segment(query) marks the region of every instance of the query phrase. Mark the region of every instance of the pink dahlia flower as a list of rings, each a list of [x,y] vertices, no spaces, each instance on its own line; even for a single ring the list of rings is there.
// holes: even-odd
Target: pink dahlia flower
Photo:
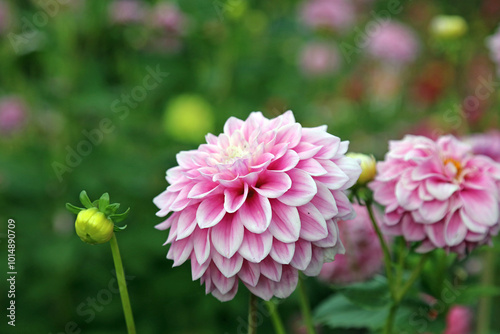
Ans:
[[[109,9],[109,14],[112,22],[117,24],[121,24],[136,23],[141,22],[145,17],[147,9],[146,9],[144,4],[140,1],[132,0],[115,0],[110,4]]]
[[[493,130],[487,133],[471,135],[465,139],[472,147],[473,153],[480,155],[485,155],[500,163],[500,131],[496,130]]]
[[[10,25],[10,19],[11,15],[9,5],[4,1],[0,0],[0,34],[2,34],[6,32]]]
[[[0,100],[0,134],[8,135],[18,131],[22,128],[25,123],[27,117],[26,112],[26,107],[23,101],[16,97],[7,97]]]
[[[390,148],[384,161],[377,164],[378,175],[370,185],[374,192],[375,200],[386,207],[383,222],[383,226],[388,233],[403,236],[408,241],[418,241],[422,242],[418,250],[424,252],[437,248],[442,248],[463,255],[477,246],[488,243],[492,235],[496,235],[500,227],[499,210],[500,202],[500,165],[488,157],[473,154],[471,147],[452,136],[444,136],[435,141],[425,137],[407,135],[403,140],[390,142]]]
[[[464,306],[452,306],[449,311],[446,318],[446,328],[443,334],[467,334],[471,333],[471,325],[472,315],[471,310]]]
[[[185,31],[187,23],[187,19],[183,12],[176,5],[172,3],[166,2],[160,2],[154,7],[152,15],[152,24],[157,27],[165,30],[165,32],[176,35],[182,35]]]
[[[339,30],[344,30],[352,26],[355,21],[355,9],[352,3],[347,0],[308,0],[302,9],[302,19],[307,26],[317,29],[318,28],[326,28],[334,31]]]
[[[244,121],[231,117],[224,126],[224,132],[218,136],[207,134],[207,144],[200,145],[197,150],[182,152],[177,155],[179,166],[169,169],[166,177],[171,186],[153,200],[160,209],[157,216],[165,216],[172,212],[169,218],[156,227],[161,230],[171,228],[166,244],[171,244],[167,257],[177,266],[190,259],[193,280],[200,279],[206,286],[206,293],[211,293],[222,301],[230,300],[236,295],[239,280],[254,294],[266,300],[274,296],[284,299],[295,290],[299,270],[308,275],[318,275],[324,262],[333,260],[335,254],[345,251],[338,237],[337,219],[350,219],[354,212],[344,191],[355,183],[361,171],[358,162],[345,156],[349,144],[326,132],[326,126],[304,129],[295,120],[290,110],[277,118],[267,119],[259,112],[254,112]]]
[[[419,51],[419,42],[414,32],[408,27],[400,23],[390,22],[389,23],[381,24],[378,29],[371,34],[369,36],[367,49],[369,54],[373,57],[383,61],[401,64],[409,63],[416,59]]]
[[[300,63],[302,70],[306,75],[317,76],[329,74],[338,70],[340,63],[340,58],[339,52],[336,46],[323,43],[308,43],[303,49],[301,53]]]
[[[340,233],[340,237],[346,250],[346,254],[337,255],[334,262],[324,264],[319,276],[325,281],[337,284],[344,284],[363,281],[373,277],[380,269],[383,263],[383,253],[379,242],[373,242],[378,239],[367,212],[366,207],[355,204],[353,206],[357,216],[353,220],[347,221],[339,221],[338,225]],[[381,217],[376,210],[376,217]]]

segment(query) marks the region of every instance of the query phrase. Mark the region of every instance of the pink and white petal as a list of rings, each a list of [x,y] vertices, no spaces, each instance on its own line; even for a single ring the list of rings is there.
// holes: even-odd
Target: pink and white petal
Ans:
[[[298,283],[298,271],[290,265],[286,265],[282,267],[282,276],[281,281],[274,284],[274,293],[276,297],[281,298],[286,298],[290,296],[296,288]]]
[[[312,258],[312,247],[311,242],[300,239],[295,243],[295,251],[294,256],[290,264],[295,268],[302,271],[307,268]]]
[[[221,194],[219,195],[212,196],[203,200],[198,208],[196,216],[198,224],[200,228],[206,228],[214,226],[219,223],[226,213],[224,209],[224,195]]]
[[[295,250],[295,242],[288,243],[284,243],[274,238],[270,254],[271,258],[278,263],[283,264],[289,264],[294,256]]]
[[[344,156],[339,159],[335,159],[335,163],[350,179],[339,189],[344,190],[351,188],[357,181],[362,171],[360,164],[357,160],[349,157]]]
[[[454,212],[454,213],[449,215],[445,223],[445,230],[444,236],[447,246],[454,246],[458,245],[463,242],[466,236],[468,231],[460,216],[459,210]]]
[[[311,201],[317,192],[317,188],[316,183],[312,177],[304,171],[297,169],[293,169],[287,172],[292,181],[292,186],[285,194],[278,198],[278,200],[287,205],[292,206],[298,206],[303,205]]]
[[[319,210],[311,203],[306,203],[308,204],[298,207],[299,215],[301,222],[300,238],[309,241],[318,241],[323,239],[328,236],[328,231],[326,222],[323,216]]]
[[[326,220],[330,219],[334,217],[338,214],[338,210],[335,199],[332,194],[330,190],[324,185],[322,183],[316,182],[317,189],[317,193],[311,201],[312,204],[320,211],[324,218]]]
[[[405,240],[412,242],[417,241],[423,241],[426,237],[424,226],[421,224],[414,222],[410,214],[405,214],[401,220],[402,228],[402,232],[404,236]]]
[[[244,121],[234,117],[230,117],[226,122],[224,125],[224,133],[229,136],[230,136],[236,131],[241,129],[244,123]]]
[[[170,247],[169,251],[167,254],[167,259],[170,259],[174,261],[173,267],[179,266],[185,262],[190,256],[193,249],[193,243],[191,238],[187,238],[178,241],[174,241]]]
[[[277,239],[283,242],[288,243],[297,241],[299,238],[301,226],[300,216],[296,207],[286,205],[277,200],[271,200],[272,214],[271,222],[269,226],[269,230],[272,235]]]
[[[186,187],[181,190],[174,201],[170,207],[171,212],[172,211],[179,211],[184,210],[187,206],[191,204],[193,200],[187,197],[187,196],[194,184],[188,184]]]
[[[224,294],[221,293],[218,289],[214,289],[212,292],[212,295],[218,299],[219,301],[224,302],[232,300],[235,296],[238,290],[238,282],[235,282],[233,286],[230,291]]]
[[[332,193],[336,201],[337,207],[339,211],[337,218],[344,220],[349,220],[354,218],[355,216],[355,212],[352,205],[347,196],[343,191],[339,190],[333,190]]]
[[[248,192],[249,188],[247,183],[243,183],[243,185],[239,188],[226,188],[224,191],[224,207],[225,211],[229,213],[233,213],[237,211],[243,204],[248,196]]]
[[[244,228],[242,224],[235,219],[234,219],[232,215],[226,215],[218,224],[211,228],[211,242],[217,252],[223,256],[227,258],[231,258],[238,250],[242,244],[244,235]]]
[[[349,184],[350,178],[337,164],[330,160],[319,160],[320,164],[326,169],[328,173],[326,175],[314,177],[315,180],[322,183],[330,189],[334,190],[339,189],[344,189],[345,185]],[[359,170],[361,170],[359,164],[356,163]],[[356,182],[357,178],[356,179],[354,182]]]
[[[197,205],[191,206],[182,211],[179,217],[177,229],[177,235],[176,240],[180,240],[185,238],[191,235],[197,226],[196,214],[197,210]]]
[[[264,258],[268,256],[271,250],[273,242],[273,238],[270,232],[266,231],[260,234],[256,234],[249,231],[245,229],[243,240],[238,252],[242,257],[251,262],[257,263],[261,262]]]
[[[206,262],[210,255],[210,250],[211,246],[210,241],[210,229],[204,229],[196,228],[193,234],[194,253],[199,264]]]
[[[153,203],[160,209],[168,209],[174,201],[177,196],[177,193],[169,190],[166,190],[157,196],[153,199]],[[166,214],[160,215],[156,214],[159,216],[165,216],[168,212],[164,213]]]
[[[283,156],[277,159],[270,163],[267,169],[279,172],[285,172],[291,170],[296,167],[300,159],[298,155],[295,151],[291,150],[287,150]]]
[[[465,225],[471,232],[480,233],[486,233],[489,229],[489,227],[485,225],[479,223],[472,219],[466,214],[464,210],[459,210],[461,219]]]
[[[312,249],[312,258],[310,263],[308,267],[304,270],[304,274],[311,277],[318,276],[321,270],[324,263],[324,249],[317,247],[313,246]]]
[[[237,285],[237,281],[235,276],[231,277],[227,277],[222,274],[215,266],[216,265],[212,264],[210,272],[211,272],[211,277],[212,281],[215,286],[220,292],[223,295],[229,292],[233,288],[236,283]]]
[[[227,277],[231,277],[236,275],[242,267],[243,262],[243,258],[237,253],[230,258],[227,258],[214,251],[212,254],[212,259],[214,263],[223,275]]]
[[[499,204],[495,197],[495,195],[481,190],[466,189],[460,192],[460,196],[463,202],[463,207],[466,214],[474,220],[488,226],[492,226],[498,223],[499,219]]]
[[[274,261],[271,257],[267,257],[259,264],[260,268],[260,273],[271,280],[275,282],[279,282],[281,280],[282,274],[282,265]]]
[[[173,221],[169,231],[169,235],[166,241],[163,245],[165,245],[169,243],[171,243],[176,239],[177,235],[178,224],[178,220],[180,216],[180,213],[174,217],[176,217],[175,221],[174,219]],[[174,216],[173,214],[172,216]]]
[[[250,191],[245,202],[235,214],[234,221],[242,225],[251,232],[256,233],[262,233],[267,230],[271,222],[272,211],[269,199],[253,191]]]
[[[305,171],[312,176],[319,176],[327,174],[327,170],[315,159],[311,158],[312,159],[300,160],[296,167],[298,169],[304,170]]]
[[[273,297],[274,293],[274,282],[273,282],[267,278],[261,275],[257,284],[254,286],[249,285],[245,284],[250,291],[252,293],[258,297],[262,298],[264,300],[268,301]]]
[[[178,220],[180,213],[173,213],[171,216],[161,223],[155,225],[155,228],[159,230],[165,230],[171,227],[174,221]]]
[[[425,183],[428,193],[438,200],[442,201],[450,198],[454,193],[460,189],[459,185],[434,179],[429,179],[425,181]]]
[[[328,234],[325,238],[318,241],[316,241],[312,244],[318,247],[326,248],[335,246],[338,240],[339,230],[337,224],[333,219],[330,219],[326,221],[326,222],[328,230]]]
[[[202,276],[206,271],[211,263],[211,259],[207,259],[206,261],[201,264],[198,261],[194,253],[191,253],[191,266],[192,280],[194,281],[202,277]]]
[[[419,197],[417,189],[410,189],[405,186],[405,181],[401,178],[400,181],[396,184],[395,193],[398,203],[402,207],[406,210],[410,211],[418,209],[422,203],[422,199]]]
[[[298,123],[292,123],[283,126],[279,128],[276,134],[276,144],[283,143],[287,143],[289,148],[291,149],[298,145],[301,140],[302,134],[302,126]]]
[[[427,201],[422,203],[418,210],[423,220],[418,221],[425,224],[432,223],[436,222],[444,218],[449,211],[449,205],[448,201],[432,200],[434,201]]]
[[[310,159],[311,158],[315,156],[322,148],[323,147],[319,145],[315,145],[311,143],[304,142],[300,142],[293,150],[298,154],[300,160]]]
[[[255,287],[259,280],[260,276],[260,266],[258,263],[254,263],[249,261],[243,261],[243,264],[241,269],[238,274],[238,276],[247,286],[249,285]]]
[[[445,226],[444,222],[440,222],[432,224],[428,224],[424,226],[425,231],[429,239],[435,246],[439,248],[443,248],[447,246],[445,236]]]
[[[436,249],[436,245],[432,242],[429,240],[425,240],[414,250],[418,253],[426,253]]]
[[[292,182],[290,178],[287,174],[282,172],[265,171],[260,174],[258,181],[254,188],[259,194],[265,197],[270,198],[277,198],[281,196],[289,190],[292,184]]]
[[[220,185],[216,183],[211,181],[207,181],[205,182],[200,182],[195,184],[190,191],[187,196],[189,198],[197,199],[206,197],[218,190],[219,186]]]

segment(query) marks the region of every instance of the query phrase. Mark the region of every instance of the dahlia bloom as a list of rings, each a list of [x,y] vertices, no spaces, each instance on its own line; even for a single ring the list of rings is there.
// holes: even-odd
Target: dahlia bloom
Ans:
[[[116,24],[121,24],[136,23],[140,22],[145,18],[147,9],[143,3],[139,1],[133,0],[115,0],[110,4],[109,9],[109,13],[111,21]]]
[[[334,262],[326,263],[323,266],[319,276],[323,280],[331,283],[340,284],[344,284],[363,281],[372,277],[381,269],[383,262],[383,254],[380,243],[376,242],[377,236],[365,207],[360,205],[354,204],[353,206],[357,216],[353,220],[347,221],[339,221],[338,225],[340,233],[340,237],[346,250],[346,254],[341,254],[337,255]],[[375,211],[376,216],[380,217],[379,211]]]
[[[6,32],[10,25],[10,19],[11,15],[9,5],[4,1],[0,0],[0,34],[2,34]]]
[[[340,63],[340,56],[338,50],[335,45],[331,45],[324,43],[316,43],[309,43],[302,49],[300,57],[300,63],[302,71],[307,75],[316,76],[329,74],[338,70]]]
[[[302,271],[307,275],[318,275],[324,262],[332,261],[336,253],[343,253],[344,249],[338,237],[337,219],[350,219],[354,212],[344,191],[355,183],[361,171],[359,164],[353,159],[344,157],[349,143],[325,132],[327,127],[303,128],[294,120],[293,112],[289,111],[277,118],[267,119],[259,112],[254,112],[244,121],[231,117],[224,126],[224,132],[218,136],[207,134],[206,141],[196,150],[182,152],[177,155],[179,165],[168,170],[166,179],[171,185],[153,201],[160,209],[157,216],[165,216],[172,212],[168,219],[156,226],[160,230],[170,229],[166,244],[171,243],[167,258],[174,260],[174,266],[179,266],[190,258],[193,280],[200,279],[206,286],[206,294],[211,293],[221,301],[231,300],[237,292],[239,280],[254,294],[266,300],[274,296],[284,298],[294,292],[298,279],[298,272]]]
[[[305,24],[306,25],[314,29],[323,28],[329,29],[334,31],[339,30],[344,30],[352,26],[355,21],[355,9],[352,3],[346,0],[311,0],[306,2],[302,10],[301,16]]]
[[[473,152],[476,154],[485,155],[500,163],[500,131],[496,130],[491,131],[483,134],[477,134],[469,136],[465,139],[472,147]]]
[[[0,100],[0,134],[8,135],[18,131],[22,128],[25,123],[27,116],[26,107],[24,103],[20,98],[14,97],[6,97]]]
[[[165,32],[175,35],[182,35],[186,27],[187,19],[182,11],[174,4],[167,2],[159,2],[153,9],[152,18],[152,22],[154,26],[165,30]]]
[[[467,334],[471,333],[472,314],[471,310],[464,306],[457,305],[450,308],[446,318],[446,328],[443,334]]]
[[[486,40],[486,45],[490,51],[490,57],[492,60],[497,66],[497,74],[500,74],[500,66],[499,68],[500,62],[500,26],[495,33],[491,36],[489,36]]]
[[[400,23],[390,22],[385,24],[381,24],[378,30],[369,35],[367,49],[368,53],[373,57],[380,60],[400,64],[405,64],[414,61],[418,54],[420,46],[415,33],[407,26]]]
[[[452,136],[444,136],[435,141],[425,137],[407,135],[403,140],[390,142],[390,148],[383,162],[377,164],[378,175],[370,185],[374,193],[375,200],[386,207],[383,223],[386,233],[404,236],[407,241],[421,241],[418,251],[425,252],[438,248],[442,248],[463,255],[477,246],[488,243],[493,235],[497,234],[500,227],[499,205],[500,197],[500,165],[488,157],[473,154],[471,147]]]

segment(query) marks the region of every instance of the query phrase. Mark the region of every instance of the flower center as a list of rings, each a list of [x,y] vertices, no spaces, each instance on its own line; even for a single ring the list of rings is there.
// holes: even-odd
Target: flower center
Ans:
[[[447,158],[443,160],[444,165],[446,169],[451,175],[453,177],[457,180],[462,171],[462,166],[460,162],[452,158]]]
[[[223,164],[232,164],[239,159],[244,158],[250,155],[250,153],[248,150],[248,144],[244,144],[240,146],[230,146],[226,149],[225,154],[222,161]]]

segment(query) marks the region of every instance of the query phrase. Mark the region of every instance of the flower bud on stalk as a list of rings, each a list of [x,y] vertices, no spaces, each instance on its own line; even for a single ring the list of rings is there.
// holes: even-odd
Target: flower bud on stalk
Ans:
[[[433,36],[437,38],[446,39],[456,39],[461,37],[467,32],[468,28],[467,22],[461,17],[457,16],[440,15],[433,18],[430,24],[430,31]]]
[[[371,181],[375,178],[376,174],[376,161],[373,155],[369,155],[358,153],[348,153],[345,155],[359,161],[362,171],[360,177],[358,178],[357,185],[364,185]]]
[[[123,227],[114,226],[114,222],[119,222],[125,219],[128,214],[129,209],[125,212],[121,214],[115,214],[120,205],[119,203],[109,204],[109,196],[107,193],[103,194],[99,200],[91,202],[85,191],[82,191],[80,195],[80,200],[85,208],[79,208],[69,203],[65,204],[68,210],[78,215],[75,224],[75,229],[77,234],[81,240],[92,245],[106,243],[112,238],[114,231],[119,231],[125,229],[126,225]]]

